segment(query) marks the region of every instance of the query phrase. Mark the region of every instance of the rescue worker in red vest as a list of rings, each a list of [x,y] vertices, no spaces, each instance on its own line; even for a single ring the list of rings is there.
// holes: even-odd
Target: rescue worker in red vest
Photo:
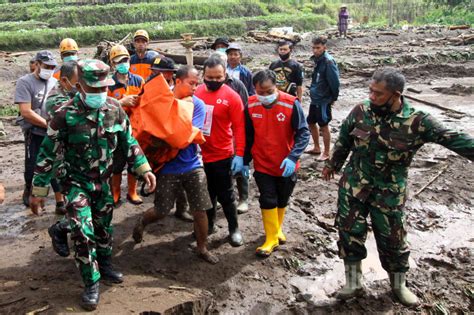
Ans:
[[[257,256],[268,257],[281,244],[287,241],[282,229],[283,222],[288,202],[296,183],[297,178],[296,173],[299,167],[299,159],[309,142],[310,134],[300,101],[295,97],[277,89],[276,84],[276,73],[267,69],[254,74],[253,81],[256,91],[256,95],[250,97],[248,107],[246,111],[246,146],[243,171],[246,176],[249,171],[249,163],[253,158],[255,171],[254,176],[260,194],[259,201],[261,209],[266,239],[265,243],[256,250]]]
[[[71,61],[77,61],[78,59],[78,53],[79,49],[77,44],[75,40],[70,38],[66,38],[61,41],[61,42],[59,46],[60,55],[63,62],[63,63]],[[54,74],[53,73],[53,77],[59,81],[60,77],[60,67],[57,67]]]
[[[110,63],[115,72],[113,78],[115,84],[108,89],[108,96],[118,100],[127,114],[130,116],[133,114],[133,108],[138,104],[138,95],[142,91],[144,83],[144,79],[137,75],[130,73],[130,56],[128,51],[123,45],[116,45],[111,48],[110,55]],[[122,173],[125,167],[127,158],[124,152],[119,147],[114,151],[113,162],[113,175],[111,181],[112,192],[115,207],[120,205]],[[129,173],[128,176],[128,189],[127,200],[133,204],[138,205],[143,202],[137,193],[137,180],[134,175]]]
[[[131,56],[130,63],[130,72],[134,74],[138,75],[145,79],[151,75],[151,66],[155,57],[159,55],[158,52],[152,50],[148,50],[149,38],[148,32],[145,30],[137,30],[134,35],[133,42],[135,49],[135,54]]]

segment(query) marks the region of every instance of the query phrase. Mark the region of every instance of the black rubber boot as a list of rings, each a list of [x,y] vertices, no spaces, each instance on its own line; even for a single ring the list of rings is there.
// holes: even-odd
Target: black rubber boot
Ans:
[[[24,190],[22,197],[23,204],[27,207],[29,207],[29,200],[31,193],[31,185],[25,185]]]
[[[91,285],[85,287],[82,296],[81,306],[86,310],[88,311],[92,311],[96,310],[97,307],[99,302],[100,297],[99,286],[99,281],[97,281],[97,282]]]
[[[238,247],[243,245],[243,239],[238,227],[238,217],[237,208],[234,202],[232,202],[226,205],[223,205],[223,210],[225,215],[228,222],[229,232],[229,243],[234,247]]]
[[[206,211],[208,218],[208,235],[210,235],[216,232],[217,230],[215,226],[216,212],[216,206],[213,206],[213,208],[209,209]]]
[[[48,234],[50,235],[54,251],[61,257],[68,257],[70,254],[70,250],[68,244],[67,234],[69,230],[69,226],[65,227],[66,224],[60,221],[59,221],[54,224],[48,228]]]
[[[102,256],[98,255],[97,260],[97,261],[99,265],[99,271],[103,280],[114,283],[122,283],[123,281],[123,275],[121,272],[114,270],[114,269],[111,262],[111,257],[109,256]]]

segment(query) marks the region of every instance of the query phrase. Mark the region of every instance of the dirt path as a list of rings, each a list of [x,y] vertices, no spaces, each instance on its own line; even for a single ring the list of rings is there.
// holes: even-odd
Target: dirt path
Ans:
[[[135,220],[152,202],[148,198],[143,206],[134,207],[127,203],[115,211],[115,261],[127,278],[121,286],[103,286],[99,314],[135,314],[148,311],[180,314],[193,309],[198,312],[208,307],[211,313],[267,314],[372,313],[413,313],[393,300],[386,275],[379,263],[372,234],[368,239],[369,256],[363,263],[367,294],[358,300],[338,304],[331,296],[343,283],[343,265],[336,252],[337,234],[332,226],[336,209],[337,181],[326,183],[320,179],[322,164],[305,155],[302,161],[302,168],[285,224],[288,243],[266,260],[256,259],[254,250],[264,239],[254,180],[251,181],[250,212],[239,217],[246,244],[241,248],[232,248],[226,241],[226,220],[219,211],[219,232],[210,237],[210,245],[222,261],[214,267],[197,259],[193,253],[192,225],[177,220],[171,216],[147,229],[144,242],[136,247],[130,237]],[[473,234],[474,184],[472,163],[437,145],[427,145],[419,151],[410,171],[410,199],[407,206],[411,251],[409,285],[424,302],[416,311],[442,313],[448,309],[451,313],[473,312]],[[35,218],[21,204],[23,147],[21,134],[11,119],[4,119],[9,138],[0,141],[0,179],[6,186],[7,198],[0,211],[0,313],[23,313],[47,306],[49,314],[79,312],[78,298],[82,290],[81,282],[72,257],[62,258],[54,254],[46,230],[57,218],[53,213],[53,201],[49,199],[46,214]],[[427,44],[423,47],[404,44],[413,41],[423,42],[427,38],[441,38],[452,34],[428,32],[421,34],[406,33],[396,38],[392,36],[338,40],[330,43],[331,51],[339,62],[352,70],[343,72],[341,95],[335,108],[331,134],[336,137],[339,125],[350,109],[367,95],[367,71],[390,56],[408,77],[409,86],[423,91],[415,96],[471,115],[462,117],[420,104],[412,104],[432,113],[448,125],[474,134],[473,96],[466,92],[474,86],[473,63],[469,58],[453,60],[462,53],[471,53],[472,46],[444,46]],[[0,104],[12,103],[13,82],[24,70],[29,56],[23,56],[10,64],[0,59]],[[253,69],[264,67],[274,57],[272,44],[244,44]],[[305,39],[306,48],[296,48],[296,56],[301,61],[307,60],[311,52]],[[417,196],[412,196],[443,168],[447,168],[433,183]],[[441,53],[448,56],[448,61],[422,56]],[[303,103],[306,111],[309,105],[307,93]],[[451,89],[446,92],[454,83],[466,87]],[[417,63],[408,62],[407,55],[417,59]],[[169,45],[170,51],[179,51],[176,46]],[[87,55],[93,50],[85,49]]]

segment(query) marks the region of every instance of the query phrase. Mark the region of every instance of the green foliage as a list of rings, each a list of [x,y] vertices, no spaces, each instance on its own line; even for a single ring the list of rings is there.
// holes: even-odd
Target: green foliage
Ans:
[[[266,16],[237,18],[223,20],[207,20],[160,23],[127,24],[119,25],[85,27],[65,28],[55,29],[7,32],[0,33],[0,50],[34,49],[38,50],[44,48],[56,47],[63,38],[70,37],[75,39],[81,45],[97,44],[101,40],[119,40],[128,34],[142,28],[148,31],[152,39],[168,39],[179,38],[181,33],[191,32],[198,36],[214,36],[219,33],[231,36],[236,36],[244,34],[249,30],[292,25],[296,31],[311,31],[325,28],[335,21],[326,16],[311,14],[288,15],[284,14],[275,14]]]
[[[427,14],[416,19],[416,24],[435,24],[458,25],[462,25],[466,24],[470,25],[474,25],[474,15],[473,6],[467,7],[460,6],[455,8],[448,7],[438,8],[430,10]]]
[[[4,106],[0,107],[0,117],[11,116],[17,116],[18,114],[18,108],[19,107],[11,105],[13,106]]]
[[[32,20],[30,21],[8,22],[0,22],[0,31],[12,31],[27,30],[36,29],[47,28],[50,26],[46,23]]]
[[[130,5],[124,4],[115,4],[99,6],[95,5],[79,6],[67,6],[60,8],[39,8],[36,4],[31,7],[22,6],[20,10],[4,8],[0,12],[0,20],[7,21],[34,20],[45,22],[53,28],[80,26],[124,24],[135,24],[145,22],[198,20],[205,19],[220,19],[227,18],[229,15],[242,17],[264,15],[268,13],[263,5],[257,1],[246,0],[242,1],[234,0],[214,1],[209,0],[205,1],[197,1],[158,3],[142,3]]]

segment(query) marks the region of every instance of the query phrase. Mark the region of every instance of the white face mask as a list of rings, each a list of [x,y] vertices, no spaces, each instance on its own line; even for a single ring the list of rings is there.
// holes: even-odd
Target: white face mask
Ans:
[[[50,70],[51,69],[45,69],[41,68],[39,75],[40,78],[44,80],[49,80],[52,76],[54,72],[54,69]]]
[[[278,96],[278,94],[276,93],[273,94],[265,96],[259,95],[257,93],[257,98],[263,105],[267,106],[275,102]]]

